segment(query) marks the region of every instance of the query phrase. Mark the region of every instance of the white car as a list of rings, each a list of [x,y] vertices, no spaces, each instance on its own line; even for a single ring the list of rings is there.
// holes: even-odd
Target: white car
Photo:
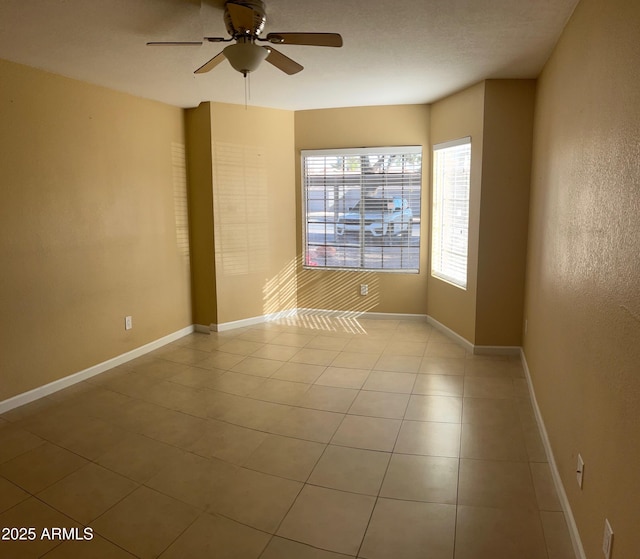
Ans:
[[[413,216],[412,211],[406,199],[396,198],[364,198],[353,206],[349,211],[339,218],[335,226],[335,233],[340,236],[350,233],[359,234],[363,226],[365,231],[375,237],[406,235],[410,233]]]

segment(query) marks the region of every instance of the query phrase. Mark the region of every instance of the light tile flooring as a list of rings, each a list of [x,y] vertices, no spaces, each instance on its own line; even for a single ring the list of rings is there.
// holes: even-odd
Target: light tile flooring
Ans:
[[[514,357],[474,357],[422,321],[335,319],[307,316],[216,334],[193,334],[143,357],[0,417],[0,527],[35,527],[35,541],[0,542],[0,557],[93,558],[184,558],[338,559],[346,557],[410,559],[573,559],[569,537],[535,421],[520,361]],[[92,528],[93,539],[70,541],[42,539],[43,528]]]

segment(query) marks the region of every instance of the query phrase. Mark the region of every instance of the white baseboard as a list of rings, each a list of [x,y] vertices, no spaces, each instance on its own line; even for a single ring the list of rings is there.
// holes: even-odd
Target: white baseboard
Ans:
[[[366,312],[362,314],[362,318],[373,319],[379,319],[383,320],[387,319],[396,320],[409,320],[424,321],[428,318],[426,314],[393,313],[382,313]]]
[[[388,319],[395,320],[426,320],[427,314],[390,313],[338,310],[306,308],[298,308],[295,315],[319,315],[334,318],[353,318],[376,319],[384,320]]]
[[[291,309],[289,310],[281,311],[274,313],[228,322],[225,323],[211,324],[211,330],[217,332],[221,332],[238,328],[255,325],[270,321],[288,317],[297,314],[297,309]]]
[[[309,315],[340,319],[355,319],[359,318],[378,319],[393,319],[400,320],[425,319],[426,315],[392,313],[376,313],[356,311],[347,311],[320,309],[303,308],[297,308],[288,310],[224,323],[215,324],[211,324],[210,331],[221,332],[239,328],[251,326],[271,321],[293,317]],[[208,332],[207,326],[198,325],[195,331],[204,332]]]
[[[327,309],[311,308],[299,307],[295,309],[295,315],[317,315],[340,318],[356,318],[365,314],[361,311],[333,310]]]
[[[518,346],[483,346],[475,345],[473,351],[474,354],[479,355],[509,355],[518,356],[521,352],[521,348]]]
[[[296,316],[313,315],[318,315],[331,318],[348,319],[362,318],[373,319],[419,320],[424,320],[428,315],[393,313],[378,313],[354,311],[346,311],[322,309],[302,308],[296,308],[265,315],[257,316],[224,323],[212,324],[208,327],[201,325],[196,325],[196,331],[201,332],[213,331],[220,332],[251,326],[267,322]]]
[[[520,355],[521,349],[519,346],[485,346],[475,345],[457,333],[430,316],[427,316],[427,321],[438,330],[445,335],[450,338],[455,342],[461,345],[469,352],[476,355]]]
[[[73,385],[146,354],[187,335],[194,331],[194,326],[189,326],[152,342],[103,362],[78,372],[0,402],[0,414],[31,402]]]
[[[309,308],[297,308],[290,310],[218,324],[213,324],[208,327],[196,324],[195,331],[207,333],[210,331],[221,332],[255,325],[275,320],[292,317],[317,316],[346,320],[368,319],[391,320],[425,320],[455,342],[461,345],[472,354],[499,355],[520,355],[520,347],[512,346],[476,346],[458,334],[435,319],[425,314],[393,313],[387,313]]]
[[[455,342],[461,345],[469,352],[474,353],[474,345],[466,339],[438,321],[431,316],[427,316],[427,320],[429,324],[430,324],[446,336],[450,338]]]
[[[555,487],[563,510],[568,527],[575,555],[577,559],[586,559],[586,557],[579,533],[565,489],[560,476],[543,419],[537,401],[524,351],[521,348],[521,359],[527,382],[530,396],[536,419],[547,457]]]

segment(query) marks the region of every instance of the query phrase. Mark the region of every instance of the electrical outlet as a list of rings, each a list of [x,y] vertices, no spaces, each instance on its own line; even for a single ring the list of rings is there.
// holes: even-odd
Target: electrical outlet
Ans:
[[[132,329],[132,316],[126,316],[125,319],[125,330],[129,330]]]
[[[361,284],[360,287],[360,293],[363,297],[364,296],[368,295],[368,285],[366,284]]]
[[[584,463],[584,462],[580,454],[578,454],[577,461],[576,472],[577,482],[580,488],[581,490],[583,486]]]
[[[605,559],[611,559],[611,554],[613,539],[613,531],[609,522],[608,519],[605,519],[605,527],[604,532],[603,543],[602,548]]]

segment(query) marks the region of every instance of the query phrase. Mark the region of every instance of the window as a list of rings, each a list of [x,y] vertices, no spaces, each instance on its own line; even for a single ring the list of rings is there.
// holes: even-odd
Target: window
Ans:
[[[467,272],[469,205],[471,149],[471,139],[467,137],[462,139],[434,146],[433,151],[433,208],[432,231],[431,270],[432,275],[465,289],[467,285]]]
[[[302,151],[304,257],[304,267],[311,268],[419,272],[420,232],[421,170],[422,150],[420,146],[405,147]]]

